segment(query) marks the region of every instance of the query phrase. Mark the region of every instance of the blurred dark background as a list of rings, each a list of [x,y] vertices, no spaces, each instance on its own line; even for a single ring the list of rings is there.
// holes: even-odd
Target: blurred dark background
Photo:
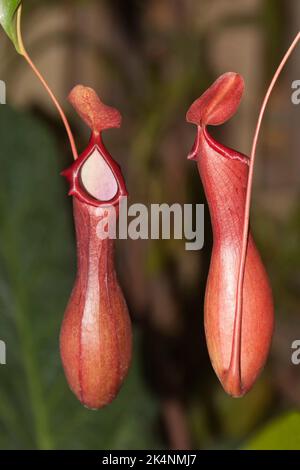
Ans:
[[[200,252],[185,251],[184,241],[119,241],[117,257],[119,277],[127,298],[134,327],[134,360],[129,376],[114,403],[99,412],[88,411],[78,403],[66,385],[59,357],[58,338],[62,317],[75,275],[75,244],[70,200],[65,183],[59,174],[72,160],[64,129],[47,96],[27,65],[1,32],[0,77],[7,85],[7,105],[0,107],[0,337],[7,345],[7,365],[0,366],[0,449],[173,449],[300,448],[300,367],[291,363],[291,341],[300,338],[300,206],[299,202],[300,170],[299,107],[291,103],[291,82],[300,78],[300,48],[296,50],[275,89],[264,120],[256,167],[252,214],[253,230],[272,281],[276,306],[276,329],[270,357],[263,373],[251,392],[243,399],[232,399],[225,394],[212,370],[206,350],[203,327],[203,299],[212,241],[207,212],[205,246]],[[79,150],[87,145],[88,133],[65,99],[73,86],[80,83],[94,87],[105,102],[120,109],[123,116],[122,128],[105,133],[107,146],[125,173],[131,203],[206,203],[195,164],[185,160],[193,141],[196,130],[185,122],[185,114],[190,104],[224,71],[240,72],[246,80],[246,93],[238,114],[228,124],[212,131],[222,142],[248,154],[262,97],[281,57],[300,25],[300,2],[296,0],[130,0],[40,1],[26,0],[24,4],[24,40],[33,58],[63,105],[73,127]]]

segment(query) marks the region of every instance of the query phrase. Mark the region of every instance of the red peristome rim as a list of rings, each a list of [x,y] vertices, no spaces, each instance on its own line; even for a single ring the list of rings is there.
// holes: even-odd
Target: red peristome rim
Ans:
[[[100,134],[93,132],[90,140],[88,146],[75,162],[68,168],[60,173],[69,181],[70,185],[69,195],[77,197],[81,201],[87,204],[97,207],[106,207],[118,204],[121,197],[126,197],[128,194],[123,176],[120,167],[113,159],[103,144]],[[83,165],[97,146],[102,156],[110,168],[117,182],[118,188],[117,194],[110,200],[106,201],[100,201],[90,195],[83,187],[80,180],[80,171]]]
[[[220,155],[226,158],[233,160],[237,160],[249,165],[250,161],[248,156],[229,147],[227,147],[222,144],[218,142],[210,135],[205,127],[202,129],[199,125],[197,134],[192,148],[187,157],[190,160],[197,160],[199,151],[200,140],[200,136],[201,132],[202,132],[208,145],[215,151]]]

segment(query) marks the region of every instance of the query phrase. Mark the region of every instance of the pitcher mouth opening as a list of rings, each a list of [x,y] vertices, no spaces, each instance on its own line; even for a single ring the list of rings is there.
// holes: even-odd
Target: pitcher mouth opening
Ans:
[[[107,207],[117,205],[121,197],[128,196],[124,179],[119,166],[113,159],[103,144],[100,133],[93,133],[87,148],[72,165],[61,173],[68,181],[70,185],[70,189],[68,194],[76,197],[81,201],[87,204],[97,207]]]

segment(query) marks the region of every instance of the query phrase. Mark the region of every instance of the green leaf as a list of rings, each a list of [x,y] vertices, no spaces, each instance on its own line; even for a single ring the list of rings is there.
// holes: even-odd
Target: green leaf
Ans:
[[[0,0],[0,22],[3,28],[13,43],[17,51],[20,52],[20,49],[17,36],[16,21],[16,12],[18,8],[21,4],[21,0]]]
[[[250,441],[243,446],[243,449],[256,450],[300,450],[300,412],[290,412],[274,420],[257,433]]]

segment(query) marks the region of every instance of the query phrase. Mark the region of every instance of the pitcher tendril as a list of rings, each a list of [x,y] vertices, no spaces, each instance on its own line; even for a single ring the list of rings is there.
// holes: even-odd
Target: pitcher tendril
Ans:
[[[19,52],[24,58],[27,62],[35,74],[46,90],[51,99],[55,106],[62,120],[66,130],[69,140],[73,156],[75,160],[78,158],[78,154],[73,134],[67,119],[63,110],[57,99],[52,91],[41,73],[35,65],[25,48],[22,37],[21,26],[22,5],[20,5],[16,13],[17,17],[17,36]]]
[[[300,31],[298,33],[281,61],[272,79],[263,101],[260,111],[254,135],[250,157],[249,173],[247,187],[245,206],[243,233],[241,257],[240,262],[238,280],[238,284],[236,300],[236,315],[237,323],[235,327],[236,345],[232,358],[232,363],[236,363],[240,354],[240,346],[238,338],[241,338],[240,332],[241,326],[241,316],[243,297],[243,287],[247,249],[247,244],[249,228],[251,198],[253,183],[254,167],[256,155],[256,150],[261,126],[266,107],[274,87],[283,69],[291,54],[297,45],[300,39]]]

